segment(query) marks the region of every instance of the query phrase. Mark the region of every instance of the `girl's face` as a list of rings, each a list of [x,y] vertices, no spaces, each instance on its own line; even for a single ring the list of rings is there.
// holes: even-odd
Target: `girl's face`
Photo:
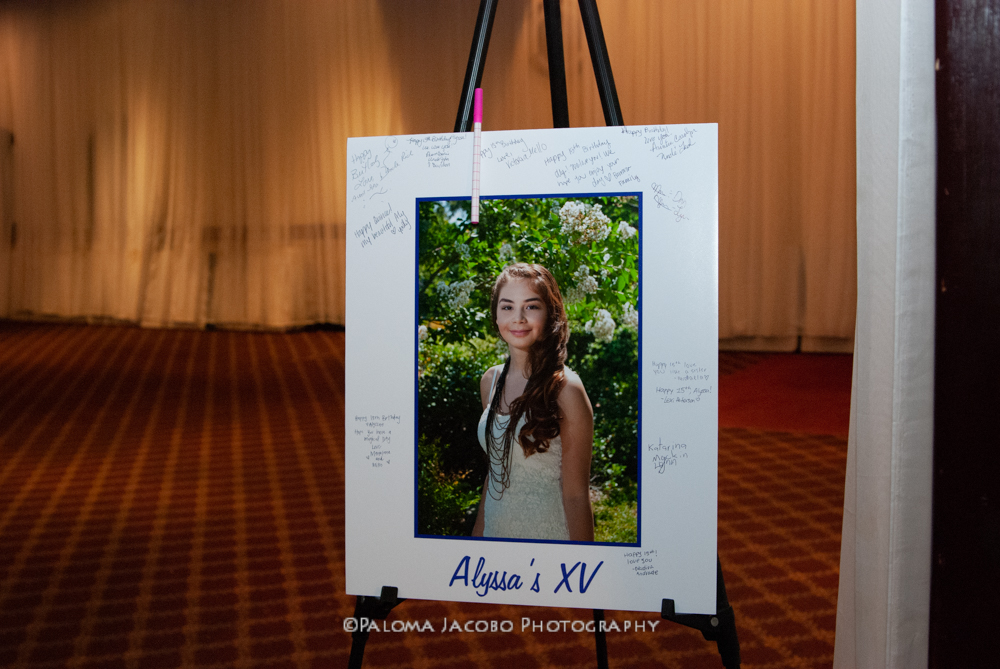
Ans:
[[[500,334],[512,349],[529,350],[538,340],[542,339],[547,321],[547,308],[541,297],[534,289],[531,281],[527,279],[512,278],[500,289],[496,318]]]

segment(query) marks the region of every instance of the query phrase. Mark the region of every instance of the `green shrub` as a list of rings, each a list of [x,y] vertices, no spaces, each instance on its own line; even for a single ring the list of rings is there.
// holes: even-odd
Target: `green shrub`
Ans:
[[[461,343],[448,343],[435,334],[422,344],[419,352],[418,407],[418,434],[438,440],[442,469],[450,474],[473,471],[485,478],[485,468],[483,451],[478,441],[477,426],[483,410],[480,393],[480,382],[485,370],[501,361],[495,348],[486,340],[472,340]]]
[[[579,374],[594,408],[595,416],[594,439],[594,452],[591,470],[593,482],[604,490],[625,489],[636,481],[638,470],[638,366],[637,335],[635,331],[624,329],[616,332],[615,337],[610,343],[597,342],[592,335],[582,332],[574,332],[570,338],[568,366]]]
[[[613,493],[606,496],[593,504],[595,519],[595,540],[599,542],[630,543],[637,543],[637,507],[635,486],[619,488]]]
[[[449,473],[441,468],[440,445],[438,440],[421,436],[418,441],[419,470],[418,479],[418,533],[427,535],[470,536],[480,498],[481,482],[476,483],[467,472]]]

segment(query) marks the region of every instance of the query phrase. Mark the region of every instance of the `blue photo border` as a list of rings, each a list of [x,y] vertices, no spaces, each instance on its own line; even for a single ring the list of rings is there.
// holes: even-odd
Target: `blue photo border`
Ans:
[[[419,374],[418,370],[419,340],[418,330],[419,320],[420,206],[423,202],[472,200],[469,196],[420,197],[415,199],[414,226],[415,249],[414,284],[414,321],[411,330],[413,338],[414,418],[413,524],[414,538],[463,541],[582,545],[616,547],[642,547],[642,516],[643,512],[642,493],[642,410],[643,404],[642,373],[643,321],[643,249],[644,245],[643,220],[644,216],[643,195],[642,191],[607,192],[595,192],[535,194],[522,194],[482,197],[481,200],[523,200],[528,199],[565,198],[621,197],[634,196],[638,198],[638,228],[639,236],[638,267],[639,283],[636,309],[639,315],[638,334],[638,356],[637,461],[637,539],[635,543],[566,541],[558,540],[438,535],[422,534],[418,533],[419,471]]]

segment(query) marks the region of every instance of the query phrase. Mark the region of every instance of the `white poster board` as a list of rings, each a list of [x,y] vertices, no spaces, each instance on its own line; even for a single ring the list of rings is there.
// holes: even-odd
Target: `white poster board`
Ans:
[[[395,586],[404,598],[659,612],[663,598],[673,599],[678,613],[716,613],[718,246],[717,125],[716,124],[485,132],[482,139],[481,197],[560,198],[623,194],[638,202],[640,251],[638,468],[638,539],[632,544],[419,536],[415,521],[416,489],[417,314],[415,305],[419,201],[469,199],[471,192],[473,134],[353,138],[348,141],[345,448],[346,585],[349,595],[377,595],[383,586]]]

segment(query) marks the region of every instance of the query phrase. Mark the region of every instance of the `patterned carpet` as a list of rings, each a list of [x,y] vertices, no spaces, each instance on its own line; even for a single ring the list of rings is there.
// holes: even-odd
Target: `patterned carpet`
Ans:
[[[353,612],[354,598],[343,595],[343,332],[263,334],[0,322],[0,666],[8,667],[345,667],[351,643],[342,621]],[[745,667],[830,667],[832,659],[846,439],[730,426],[721,431],[719,549],[730,599],[734,605]],[[430,621],[437,633],[372,633],[365,656],[365,667],[595,667],[594,638],[588,633],[521,631],[522,617],[535,622],[589,620],[589,611],[410,601],[393,610],[389,621]],[[645,621],[645,630],[608,634],[611,667],[720,667],[717,650],[694,631],[665,621],[650,629],[657,616],[608,611],[620,627]],[[444,620],[511,620],[515,633],[440,632]],[[722,355],[722,372],[745,372],[778,356]]]

